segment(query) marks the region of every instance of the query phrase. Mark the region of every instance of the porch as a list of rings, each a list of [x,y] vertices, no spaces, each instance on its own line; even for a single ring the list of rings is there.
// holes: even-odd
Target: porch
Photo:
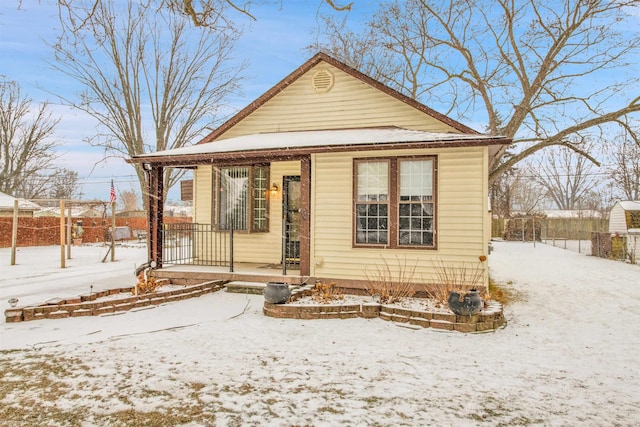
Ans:
[[[185,223],[181,224],[163,224],[161,236],[163,243],[161,267],[153,271],[156,278],[169,278],[172,283],[189,285],[206,281],[217,280],[264,283],[277,282],[299,285],[306,283],[311,277],[301,275],[300,268],[299,250],[297,246],[292,246],[289,239],[283,239],[282,258],[280,264],[251,262],[239,262],[234,259],[234,243],[235,235],[233,227],[227,230],[220,230],[210,224]]]
[[[286,283],[294,285],[302,285],[313,279],[308,276],[301,276],[299,270],[288,270],[286,274],[282,274],[282,270],[281,266],[277,266],[254,263],[236,263],[233,273],[228,267],[222,266],[214,266],[187,264],[169,264],[165,263],[162,268],[154,270],[154,276],[158,278],[167,278],[171,279],[171,283],[183,285],[188,285],[200,283],[207,281],[216,280],[251,282],[260,283],[275,282]]]

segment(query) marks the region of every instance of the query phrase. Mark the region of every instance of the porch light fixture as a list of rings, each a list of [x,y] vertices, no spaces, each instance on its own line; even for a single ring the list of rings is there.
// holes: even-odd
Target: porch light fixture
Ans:
[[[152,168],[150,163],[145,163],[147,162],[143,163],[142,164],[143,170],[147,171],[151,171]]]
[[[270,190],[271,191],[271,195],[272,197],[276,197],[278,195],[278,191],[279,189],[276,183],[273,183]]]

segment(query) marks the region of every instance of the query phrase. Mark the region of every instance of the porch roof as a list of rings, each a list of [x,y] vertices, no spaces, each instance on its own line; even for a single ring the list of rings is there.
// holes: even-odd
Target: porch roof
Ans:
[[[136,156],[131,159],[132,164],[145,162],[170,166],[183,165],[193,165],[206,161],[221,161],[227,159],[270,159],[293,158],[313,153],[413,148],[441,148],[471,146],[490,146],[490,151],[495,152],[500,146],[509,144],[511,140],[504,137],[476,134],[448,133],[438,133],[405,129],[394,127],[372,128],[278,132],[253,134]]]

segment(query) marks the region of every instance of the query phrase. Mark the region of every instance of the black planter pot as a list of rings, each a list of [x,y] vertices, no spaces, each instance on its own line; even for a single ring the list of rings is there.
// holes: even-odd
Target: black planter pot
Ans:
[[[287,302],[291,296],[291,292],[287,283],[268,282],[264,290],[264,298],[267,303],[276,304],[282,304]]]
[[[450,291],[448,299],[448,304],[451,310],[457,315],[474,315],[481,311],[483,306],[483,302],[477,290],[472,289],[468,292],[461,298],[459,293],[454,291]]]

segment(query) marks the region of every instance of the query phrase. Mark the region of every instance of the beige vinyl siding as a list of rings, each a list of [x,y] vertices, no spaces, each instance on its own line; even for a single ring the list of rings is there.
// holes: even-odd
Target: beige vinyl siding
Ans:
[[[432,264],[434,260],[441,260],[446,263],[467,263],[470,268],[478,266],[478,257],[486,254],[487,217],[486,212],[488,195],[486,169],[483,165],[487,155],[486,148],[460,148],[440,151],[426,150],[337,154],[320,154],[313,156],[312,185],[314,189],[312,224],[312,275],[320,277],[364,280],[364,270],[381,264],[383,259],[397,270],[398,259],[410,267],[416,266],[414,281],[437,282]],[[353,214],[352,210],[353,174],[353,158],[391,156],[403,156],[407,155],[437,155],[438,160],[437,215],[437,249],[388,249],[352,248]]]
[[[263,233],[250,233],[239,231],[234,232],[234,262],[268,263],[279,263],[281,259],[282,235],[282,181],[284,175],[300,175],[300,162],[291,161],[289,162],[276,162],[271,164],[269,187],[274,183],[279,187],[278,195],[274,198],[269,195],[269,232]],[[199,166],[195,174],[195,194],[196,206],[194,222],[206,224],[210,224],[212,216],[212,166]]]
[[[194,174],[194,214],[193,223],[210,224],[211,220],[212,192],[212,166],[198,166]]]
[[[383,92],[376,89],[340,70],[325,63],[320,63],[236,125],[217,139],[223,139],[256,133],[309,130],[393,126],[417,130],[440,132],[458,132],[453,128]],[[332,89],[327,93],[316,93],[312,85],[312,79],[317,70],[327,69],[334,75],[335,83]]]
[[[193,222],[199,224],[211,224],[212,189],[212,166],[199,166],[194,173],[194,211]],[[217,258],[215,253],[217,245],[198,245],[194,250],[198,259],[209,259],[224,258],[224,254]],[[171,242],[165,242],[165,247],[170,247]],[[224,247],[228,247],[227,243]]]

